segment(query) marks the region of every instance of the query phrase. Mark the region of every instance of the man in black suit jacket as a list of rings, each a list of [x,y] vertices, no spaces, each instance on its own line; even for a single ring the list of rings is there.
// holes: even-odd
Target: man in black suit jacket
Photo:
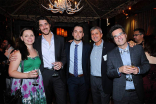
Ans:
[[[110,96],[112,92],[112,79],[108,78],[107,75],[107,53],[112,50],[115,46],[113,43],[109,43],[104,41],[102,38],[103,34],[102,35],[102,30],[101,28],[96,26],[97,27],[93,27],[90,29],[91,35],[91,37],[94,42],[93,47],[90,58],[91,68],[91,88],[93,99],[93,104],[109,104],[110,100]]]
[[[74,38],[73,42],[71,43],[68,42],[66,45],[66,49],[67,63],[67,81],[69,94],[70,100],[70,104],[87,104],[87,102],[89,86],[90,80],[89,82],[90,74],[89,63],[89,59],[91,48],[91,46],[83,42],[82,43],[82,39],[84,35],[83,30],[83,26],[79,24],[80,25],[76,25],[73,30],[72,35]],[[75,52],[77,51],[77,55]],[[76,64],[77,61],[77,66]],[[77,46],[77,49],[76,48]]]
[[[137,45],[133,47],[129,47],[129,45],[126,40],[127,38],[127,36],[123,27],[119,25],[116,25],[110,28],[110,34],[114,40],[118,47],[117,47],[110,52],[108,54],[107,69],[107,73],[109,77],[113,78],[113,95],[114,103],[117,104],[142,104],[143,98],[143,84],[142,75],[146,73],[149,70],[150,66],[148,61],[143,50],[142,46],[138,45]]]
[[[41,36],[40,36],[35,40],[34,47],[37,50],[41,60],[41,64],[40,68],[43,78],[43,82],[46,96],[47,104],[52,104],[52,96],[55,95],[56,100],[57,104],[66,104],[66,80],[65,71],[63,68],[66,62],[66,58],[64,44],[64,38],[53,34],[50,29],[51,26],[49,21],[48,18],[44,17],[40,16],[42,17],[37,18],[37,22],[36,22],[39,29],[42,34]],[[51,76],[55,73],[59,74],[57,75],[59,76]],[[54,65],[54,69],[57,71],[51,70],[53,65]]]

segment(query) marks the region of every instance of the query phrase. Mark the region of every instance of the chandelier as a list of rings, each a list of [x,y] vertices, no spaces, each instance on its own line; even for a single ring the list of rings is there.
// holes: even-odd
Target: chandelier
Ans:
[[[49,4],[50,2],[49,7],[50,8],[48,8],[41,4],[45,9],[49,10],[54,13],[58,13],[58,12],[62,14],[65,10],[67,14],[74,14],[76,12],[80,11],[83,7],[83,5],[80,9],[79,7],[81,0],[77,3],[75,0],[75,3],[72,3],[71,0],[61,0],[55,1],[57,0],[53,1],[53,2],[52,4],[51,0],[49,0]],[[74,6],[71,4],[76,4]]]

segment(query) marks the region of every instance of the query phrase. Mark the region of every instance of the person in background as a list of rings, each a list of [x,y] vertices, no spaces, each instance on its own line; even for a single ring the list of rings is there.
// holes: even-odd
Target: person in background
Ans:
[[[143,86],[143,81],[142,76],[149,70],[150,66],[143,49],[142,46],[138,45],[137,45],[133,47],[129,47],[129,45],[127,42],[127,34],[125,33],[125,29],[120,25],[116,25],[112,26],[109,32],[111,37],[113,38],[118,47],[114,48],[113,50],[108,53],[107,68],[107,73],[108,77],[113,78],[113,96],[114,104],[143,104],[144,97]]]
[[[90,57],[91,77],[91,89],[93,101],[93,104],[109,104],[110,100],[110,98],[112,91],[112,87],[113,87],[112,83],[112,79],[107,77],[107,53],[116,47],[115,46],[113,43],[109,43],[103,40],[102,37],[103,37],[102,30],[100,27],[95,26],[90,29],[91,35],[91,37],[94,42]]]
[[[72,35],[74,38],[72,42],[70,42],[66,43],[66,47],[67,65],[67,81],[69,94],[70,100],[70,104],[87,104],[88,96],[89,92],[90,78],[90,67],[89,58],[91,50],[91,46],[90,45],[83,42],[82,39],[84,36],[83,30],[83,26],[80,24],[76,24],[78,25],[75,25],[73,30]]]
[[[156,104],[156,47],[155,49],[156,45],[156,40],[155,36],[151,35],[147,36],[145,36],[144,39],[144,43],[143,45],[146,56],[149,61],[151,67],[149,71],[144,75],[143,80],[144,88],[145,96],[145,100],[144,104]]]
[[[33,48],[33,44],[35,40],[35,38],[34,34],[32,30],[28,28],[24,28],[21,30],[20,37],[20,42],[18,46],[20,46],[16,49],[17,51],[13,54],[17,56],[17,59],[15,61],[11,61],[9,67],[9,75],[14,78],[12,82],[11,93],[13,95],[15,95],[16,90],[19,89],[21,79],[23,79],[22,85],[21,87],[21,91],[23,96],[22,101],[23,104],[29,104],[27,103],[36,104],[46,104],[46,100],[43,83],[42,76],[39,70],[41,63],[41,61],[38,55],[38,54],[37,50]],[[21,71],[22,66],[21,61],[23,60],[24,61],[24,65],[23,74]],[[35,82],[33,81],[37,81],[37,86],[32,84]],[[37,70],[34,69],[38,69],[38,73]]]
[[[5,39],[2,44],[2,46],[5,51],[4,55],[8,58],[10,57],[10,53],[14,50],[12,40],[8,39]]]
[[[145,33],[144,29],[140,28],[136,28],[135,30],[134,28],[134,33],[133,37],[135,41],[138,45],[143,45],[144,37]]]
[[[2,44],[0,44],[0,51],[3,52]]]
[[[8,60],[12,51],[14,50],[13,45],[13,44],[12,40],[8,39],[4,39],[2,43],[2,47],[4,51],[4,54],[8,59],[2,62],[4,62],[4,69],[6,84],[6,93],[9,93],[10,91],[12,81],[10,77],[8,75],[8,70],[9,60]]]

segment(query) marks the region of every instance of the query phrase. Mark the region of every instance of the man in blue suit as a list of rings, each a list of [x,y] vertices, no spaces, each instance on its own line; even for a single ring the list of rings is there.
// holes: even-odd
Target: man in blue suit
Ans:
[[[83,42],[82,43],[82,39],[84,35],[83,30],[83,26],[79,25],[76,25],[73,30],[72,35],[74,38],[73,42],[69,43],[69,41],[66,45],[66,49],[67,63],[67,81],[69,94],[70,100],[70,104],[87,104],[88,93],[89,87],[90,70],[89,67],[89,59],[91,48],[91,46]]]
[[[120,25],[114,25],[110,30],[110,34],[114,40],[118,47],[114,48],[111,52],[108,53],[107,68],[107,75],[111,78],[113,78],[113,94],[114,104],[142,104],[143,100],[143,84],[142,75],[146,73],[149,70],[150,66],[148,61],[143,50],[142,46],[138,45],[137,45],[133,47],[129,47],[129,45],[127,42],[127,34],[125,33],[125,29]]]

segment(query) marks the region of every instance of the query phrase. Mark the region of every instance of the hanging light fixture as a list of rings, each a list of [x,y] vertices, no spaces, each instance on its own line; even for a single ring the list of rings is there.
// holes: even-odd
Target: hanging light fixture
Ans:
[[[51,0],[49,0],[49,4],[50,2],[49,7],[50,8],[48,8],[41,4],[45,9],[49,10],[54,13],[58,13],[58,12],[62,14],[65,10],[67,14],[74,14],[76,12],[80,11],[83,7],[83,5],[80,9],[79,7],[81,0],[77,3],[75,0],[75,3],[72,3],[71,0],[61,0],[55,1],[57,0],[53,1],[53,2],[52,4]],[[71,4],[76,4],[74,6]]]

